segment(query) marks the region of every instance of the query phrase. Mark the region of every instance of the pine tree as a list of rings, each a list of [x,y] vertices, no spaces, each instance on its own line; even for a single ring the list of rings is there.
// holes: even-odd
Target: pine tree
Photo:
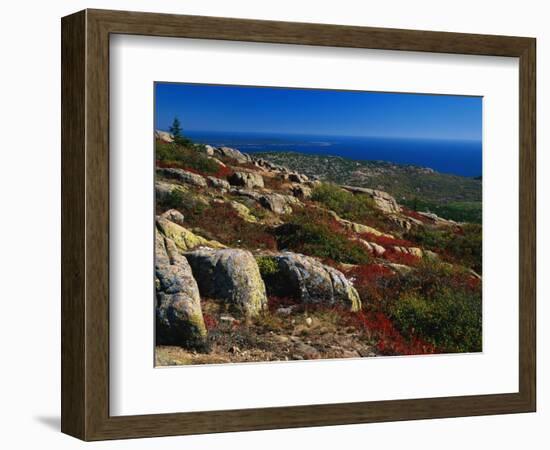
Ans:
[[[169,129],[170,133],[173,135],[175,140],[177,140],[183,137],[182,132],[181,124],[178,118],[176,117],[175,117]]]

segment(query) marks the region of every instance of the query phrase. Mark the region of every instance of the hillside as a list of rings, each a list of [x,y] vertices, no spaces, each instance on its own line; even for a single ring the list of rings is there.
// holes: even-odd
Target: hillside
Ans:
[[[170,135],[156,133],[156,246],[155,253],[157,365],[167,365],[354,357],[481,351],[481,225],[457,222],[407,208],[389,192],[366,182],[364,166],[359,167],[361,178],[345,177],[344,166],[357,163],[343,160],[322,172],[319,168],[292,169],[290,161],[274,163],[257,154],[250,155],[231,148],[200,145],[182,139],[175,143]],[[438,175],[417,167],[417,177]],[[331,171],[340,174],[339,182],[322,174]],[[386,167],[404,178],[400,168]],[[293,161],[306,161],[292,153]]]
[[[255,155],[268,161],[325,181],[362,187],[370,187],[385,191],[393,195],[398,201],[412,209],[420,211],[430,211],[448,219],[481,223],[482,177],[470,178],[440,173],[428,168],[409,165],[402,165],[381,161],[355,161],[340,157],[297,153],[293,152],[262,152]]]

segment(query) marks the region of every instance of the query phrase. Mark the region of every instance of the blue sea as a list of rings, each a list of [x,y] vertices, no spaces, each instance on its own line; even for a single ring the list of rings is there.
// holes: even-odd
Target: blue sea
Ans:
[[[482,175],[482,143],[478,141],[388,138],[370,137],[357,137],[267,134],[255,133],[187,132],[186,135],[197,142],[218,146],[227,146],[236,148],[246,153],[284,151],[291,151],[309,154],[339,156],[355,160],[370,160],[385,161],[401,164],[409,164],[431,168],[439,172],[469,177],[474,177]]]

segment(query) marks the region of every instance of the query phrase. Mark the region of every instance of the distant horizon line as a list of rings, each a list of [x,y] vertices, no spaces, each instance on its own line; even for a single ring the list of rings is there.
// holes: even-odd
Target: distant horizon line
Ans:
[[[230,130],[188,130],[183,132],[184,137],[186,132],[195,133],[213,133],[220,134],[224,133],[231,134],[239,133],[246,134],[271,135],[298,136],[340,137],[361,138],[393,139],[400,139],[404,140],[408,139],[415,140],[450,141],[471,142],[481,142],[483,137],[477,138],[462,138],[440,137],[429,137],[407,136],[370,135],[359,135],[337,134],[320,134],[298,133],[274,131],[262,131],[260,132],[256,131]],[[159,131],[170,132],[169,130],[158,129]]]

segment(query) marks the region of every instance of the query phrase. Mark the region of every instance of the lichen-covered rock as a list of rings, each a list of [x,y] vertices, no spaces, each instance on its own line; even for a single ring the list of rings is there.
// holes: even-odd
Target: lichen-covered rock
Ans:
[[[374,202],[378,208],[384,212],[389,213],[399,213],[401,210],[401,208],[393,196],[386,192],[374,189],[351,186],[341,186],[345,189],[353,193],[365,194],[369,196]]]
[[[199,247],[220,248],[224,248],[225,246],[217,241],[209,240],[195,234],[189,230],[163,217],[158,216],[156,222],[157,227],[161,234],[171,240],[182,251],[187,251]]]
[[[227,304],[229,308],[236,312],[249,316],[254,316],[260,313],[267,305],[267,300],[265,286],[260,274],[257,264],[252,254],[248,251],[240,249],[223,249],[219,250],[209,249],[202,249],[186,253],[186,257],[190,264],[202,296],[217,299]]]
[[[155,263],[156,311],[156,334],[157,344],[176,345],[201,350],[205,350],[207,332],[202,314],[199,291],[198,287],[186,258],[181,255],[173,242],[156,232]]]
[[[267,194],[261,196],[259,200],[260,204],[265,208],[277,214],[288,214],[292,212],[291,204],[296,202],[294,201],[297,200],[293,197],[275,193]]]
[[[387,215],[388,219],[400,227],[409,232],[413,227],[417,226],[421,226],[424,224],[419,220],[409,216],[405,216],[398,214],[391,214]]]
[[[160,174],[168,178],[171,178],[184,183],[200,187],[206,187],[207,185],[205,178],[200,175],[182,169],[174,168],[160,168],[156,170]]]
[[[423,251],[421,248],[415,247],[408,247],[407,249],[409,254],[418,258],[422,258],[424,255]]]
[[[288,177],[289,180],[293,182],[300,183],[304,183],[308,181],[309,179],[306,175],[297,173],[290,173]]]
[[[421,248],[415,247],[394,246],[393,245],[392,250],[397,253],[408,254],[414,256],[418,258],[422,258],[424,254]]]
[[[155,184],[155,193],[157,200],[162,202],[168,198],[175,192],[179,192],[180,194],[184,194],[188,190],[183,186],[169,183],[162,181],[157,181]]]
[[[233,159],[238,162],[241,163],[251,162],[251,157],[247,154],[245,154],[236,149],[231,148],[227,147],[222,147],[214,149],[215,154],[223,157],[227,157]]]
[[[159,130],[155,130],[155,138],[167,143],[171,143],[174,141],[173,136],[173,135],[167,132]]]
[[[394,236],[390,234],[382,232],[372,227],[340,218],[333,210],[326,211],[339,223],[349,229],[356,233],[366,233],[371,234],[377,236],[381,236],[390,238],[394,238]]]
[[[387,263],[383,265],[398,274],[402,275],[406,275],[410,273],[414,270],[412,267],[406,265],[394,263]]]
[[[204,150],[204,153],[209,156],[213,156],[215,153],[215,148],[212,146],[207,144],[203,146]]]
[[[378,244],[373,242],[369,242],[363,239],[358,238],[355,242],[358,242],[365,247],[365,249],[371,253],[372,253],[377,256],[383,256],[386,251],[386,249],[382,246]]]
[[[361,307],[361,301],[358,293],[349,280],[339,271],[322,263],[311,257],[291,252],[284,252],[274,256],[269,256],[277,263],[277,271],[265,279],[268,291],[276,295],[293,297],[306,304],[319,304],[332,306],[337,305],[342,306],[352,311],[358,311]]]
[[[308,186],[301,184],[296,184],[291,187],[292,194],[297,197],[299,198],[306,199],[311,197],[312,193],[312,188]]]
[[[228,179],[231,185],[240,186],[251,189],[257,187],[264,188],[264,182],[263,178],[259,173],[253,172],[234,172]]]
[[[256,192],[251,190],[239,188],[232,187],[230,190],[230,194],[245,197],[256,201],[260,201],[260,199],[263,195],[258,192]]]
[[[172,222],[181,225],[185,224],[184,223],[184,218],[183,214],[179,211],[175,209],[169,209],[160,215],[160,217],[168,220]]]
[[[245,205],[239,202],[235,201],[230,201],[230,206],[236,211],[240,218],[247,222],[252,223],[257,223],[258,219],[253,215],[252,214],[249,208]]]
[[[213,187],[218,189],[222,189],[229,190],[230,188],[230,184],[225,180],[216,177],[210,176],[208,176],[207,179],[209,184]]]
[[[436,226],[454,226],[459,225],[459,223],[455,221],[446,219],[443,218],[438,216],[437,214],[429,212],[423,212],[419,211],[416,213],[423,217],[426,219]]]

